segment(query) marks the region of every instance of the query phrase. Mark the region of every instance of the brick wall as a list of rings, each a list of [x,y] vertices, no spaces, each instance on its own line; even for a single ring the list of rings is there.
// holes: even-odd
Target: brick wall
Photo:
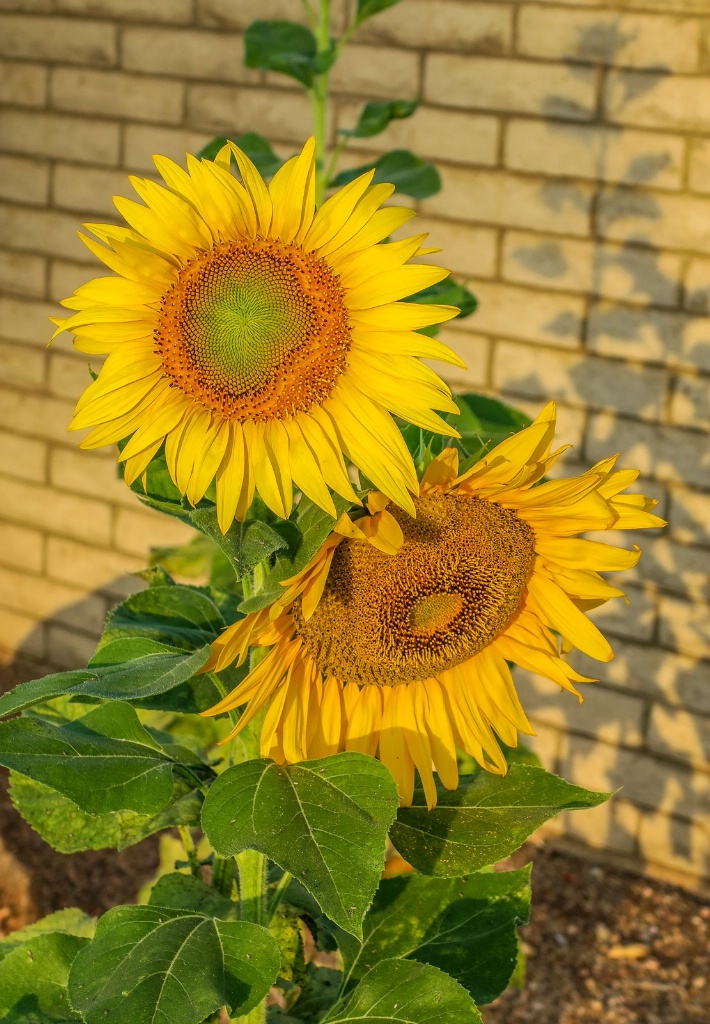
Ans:
[[[534,742],[549,766],[592,788],[625,787],[614,803],[559,824],[569,839],[603,847],[624,860],[691,881],[709,873],[707,821],[710,802],[710,583],[710,141],[710,0],[407,0],[363,26],[335,72],[330,131],[352,124],[363,98],[422,96],[417,116],[355,146],[358,161],[384,147],[407,146],[438,162],[445,189],[420,206],[423,226],[480,298],[480,312],[445,333],[471,366],[451,383],[495,392],[533,412],[550,396],[559,400],[562,439],[576,444],[565,468],[571,472],[620,449],[627,464],[642,467],[642,488],[658,496],[671,527],[661,535],[641,537],[645,557],[629,583],[630,602],[600,615],[618,651],[581,708],[546,682],[520,680],[539,731]],[[124,574],[143,565],[149,544],[180,541],[185,531],[144,511],[116,478],[113,455],[80,453],[66,428],[75,399],[86,385],[86,365],[63,339],[47,351],[48,324],[55,302],[98,271],[75,236],[79,221],[112,217],[111,195],[127,191],[126,172],[152,173],[151,152],[182,159],[218,132],[260,130],[286,155],[311,131],[307,101],[286,79],[243,68],[241,33],[254,17],[299,17],[296,0],[0,0],[0,362],[3,368],[0,407],[0,617],[4,647],[59,666],[81,665],[90,653],[108,606],[136,583]]]

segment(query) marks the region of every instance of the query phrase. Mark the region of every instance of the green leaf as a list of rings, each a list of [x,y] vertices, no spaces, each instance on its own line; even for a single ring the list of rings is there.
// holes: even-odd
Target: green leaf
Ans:
[[[151,890],[148,905],[169,908],[182,911],[192,911],[223,920],[233,920],[239,917],[239,905],[225,897],[199,879],[179,872],[174,872],[160,877]]]
[[[296,1020],[308,1022],[320,1021],[324,1015],[333,1005],[337,999],[342,981],[342,973],[335,969],[318,966],[313,963],[308,963],[307,973],[302,985],[300,994],[297,1000],[290,1010]]]
[[[141,1024],[156,1024],[159,1020],[176,1024],[198,1024],[225,1005],[233,1016],[244,1015],[265,996],[278,975],[279,949],[265,928],[246,922],[220,920],[202,913],[152,906],[116,906],[99,919],[94,940],[78,955],[71,968],[69,983],[70,1002],[88,1024],[106,1024],[106,1019]]]
[[[396,4],[400,0],[358,0],[356,19],[356,24],[359,24],[366,19]]]
[[[263,178],[271,178],[283,163],[263,136],[255,132],[248,132],[236,137],[216,137],[198,152],[198,158],[214,160],[219,152],[228,141],[234,142],[252,161]]]
[[[347,752],[283,768],[264,758],[236,765],[220,775],[206,797],[202,818],[203,828],[216,851],[227,856],[245,849],[259,850],[291,874],[314,896],[325,913],[345,931],[360,936],[361,921],[377,887],[383,865],[387,829],[396,812],[398,798],[395,782],[381,763],[360,753]]]
[[[140,814],[131,810],[122,810],[99,814],[88,814],[67,797],[33,779],[11,772],[10,777],[10,796],[16,809],[44,840],[60,853],[69,854],[80,851],[110,848],[124,849],[159,831],[179,825],[195,826],[199,825],[202,802],[201,794],[186,780],[177,777],[173,783],[173,791],[169,803],[156,815]]]
[[[134,709],[128,704],[116,702],[97,707],[85,715],[58,728],[39,718],[22,718],[0,724],[0,764],[49,786],[71,799],[86,812],[99,814],[125,809],[151,815],[156,814],[169,802],[173,791],[173,762],[141,724]]]
[[[407,960],[391,959],[382,961],[365,975],[344,1006],[329,1014],[326,1019],[329,1024],[370,1021],[374,1024],[389,1024],[394,1021],[403,1024],[482,1024],[480,1015],[469,994],[453,979],[437,968]]]
[[[393,958],[411,959],[443,969],[467,989],[476,1003],[489,1003],[507,988],[516,963],[518,946],[516,927],[527,922],[530,908],[530,867],[521,870],[499,873],[474,874],[464,879],[434,878],[418,875],[405,875],[383,880],[364,922],[362,946],[344,932],[337,936],[344,963],[345,983],[349,984],[362,978],[370,967],[384,959]]]
[[[88,682],[90,687],[97,683],[98,677],[96,673],[86,670],[51,674],[34,680],[21,683],[5,694],[0,695],[0,719],[66,693],[81,692],[81,687]]]
[[[22,944],[38,935],[51,934],[59,932],[83,938],[93,938],[96,920],[76,907],[68,907],[55,912],[12,932],[0,941],[0,960],[11,949]]]
[[[306,26],[283,20],[266,21],[259,20],[252,23],[247,29],[244,36],[245,48],[245,63],[247,67],[279,72],[294,78],[307,88],[312,88],[314,76],[320,68],[317,58],[317,43],[313,34]]]
[[[42,1023],[76,1021],[81,1019],[69,1006],[67,995],[67,981],[71,964],[81,949],[88,944],[88,939],[57,931],[49,933],[33,935],[24,942],[16,944],[0,960],[0,1021],[4,1024],[17,1024],[21,1019],[36,1020]]]
[[[212,642],[221,632],[226,624],[217,606],[204,591],[194,587],[172,584],[160,586],[154,586],[130,596],[109,614],[100,643],[100,651],[108,642],[128,637],[145,637],[179,649],[194,650]],[[102,660],[92,659],[92,665]]]
[[[398,191],[417,199],[423,199],[438,193],[441,188],[441,177],[433,165],[423,160],[408,150],[399,149],[387,152],[375,161],[356,168],[350,168],[339,173],[328,185],[335,187],[341,187],[372,168],[376,168],[373,183],[385,182],[393,184]]]
[[[542,769],[526,765],[513,764],[504,778],[484,771],[461,779],[457,790],[451,792],[439,787],[437,806],[431,811],[427,811],[422,791],[416,791],[413,806],[401,809],[389,834],[399,853],[422,874],[448,877],[463,876],[498,861],[515,851],[538,827],[561,811],[595,807],[609,798],[610,794],[590,791],[576,786]]]
[[[355,129],[341,129],[340,134],[349,137],[356,137],[361,138],[372,137],[384,131],[392,120],[408,118],[415,112],[418,106],[418,100],[408,100],[399,99],[388,101],[379,101],[367,103],[361,113]]]

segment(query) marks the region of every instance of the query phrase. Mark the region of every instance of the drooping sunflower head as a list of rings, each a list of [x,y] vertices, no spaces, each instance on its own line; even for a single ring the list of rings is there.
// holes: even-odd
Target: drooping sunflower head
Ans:
[[[417,483],[412,460],[391,414],[440,433],[456,433],[434,410],[457,412],[446,385],[418,357],[426,356],[464,365],[446,346],[416,333],[419,328],[447,320],[459,312],[453,307],[399,301],[447,277],[440,267],[409,263],[410,258],[437,250],[422,249],[425,234],[390,243],[382,241],[414,214],[400,207],[381,208],[395,188],[386,184],[372,185],[373,172],[362,175],[315,209],[314,145],[311,139],[300,154],[285,163],[267,186],[247,156],[230,142],[214,161],[187,158],[187,172],[165,158],[154,158],[165,184],[130,178],[143,204],[116,197],[116,207],[129,226],[88,225],[99,242],[81,234],[89,249],[117,275],[88,282],[62,303],[76,314],[56,320],[58,331],[73,331],[79,351],[108,354],[98,376],[79,400],[70,429],[92,428],[81,444],[87,449],[128,440],[121,454],[128,484],[139,478],[162,445],[173,482],[195,504],[215,479],[218,517],[225,532],[235,517],[243,519],[256,491],[276,514],[289,516],[294,486],[335,515],[330,489],[355,502],[344,455],[398,505],[412,512]],[[231,173],[232,159],[238,165],[241,181]]]
[[[437,801],[433,770],[447,788],[457,787],[456,746],[476,758],[484,768],[503,774],[507,765],[498,740],[514,747],[519,732],[532,732],[516,693],[508,662],[544,676],[581,698],[575,684],[593,681],[575,672],[561,654],[574,647],[603,662],[613,657],[611,647],[585,612],[624,593],[606,582],[599,573],[633,567],[641,552],[577,538],[584,531],[649,528],[664,525],[652,511],[656,502],[641,495],[623,493],[639,473],[615,468],[616,456],[573,478],[540,482],[564,449],[552,452],[556,413],[551,403],[531,426],[502,443],[465,472],[459,473],[457,451],[448,448],[428,466],[420,485],[415,519],[396,507],[388,509],[382,495],[370,496],[367,515],[353,522],[344,516],[322,549],[302,572],[286,583],[284,594],[272,607],[241,619],[215,642],[208,669],[218,670],[245,658],[251,644],[272,646],[270,653],[230,695],[207,713],[214,714],[246,704],[236,732],[268,704],[261,740],[262,754],[285,763],[350,749],[379,756],[396,778],[403,803],[411,803],[416,767],[430,807]]]

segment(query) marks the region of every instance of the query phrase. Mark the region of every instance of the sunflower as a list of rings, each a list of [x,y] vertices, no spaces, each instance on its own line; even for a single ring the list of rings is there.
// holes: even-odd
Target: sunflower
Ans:
[[[430,808],[437,802],[432,767],[446,788],[455,789],[458,783],[456,745],[487,769],[503,775],[507,766],[497,738],[514,747],[518,733],[533,733],[512,681],[509,662],[545,676],[582,699],[574,683],[594,681],[575,672],[560,654],[574,647],[603,662],[613,658],[612,647],[584,612],[624,593],[601,578],[598,572],[627,569],[637,564],[640,552],[575,537],[583,531],[649,528],[665,524],[650,511],[657,503],[638,494],[621,494],[639,476],[636,470],[615,470],[616,455],[575,478],[540,482],[564,448],[551,453],[556,411],[551,402],[531,425],[502,443],[461,474],[456,450],[450,447],[430,463],[421,481],[414,519],[395,507],[391,512],[383,495],[370,496],[367,515],[353,522],[344,515],[324,546],[304,570],[287,582],[283,596],[271,607],[244,617],[215,641],[206,670],[220,671],[234,661],[243,662],[251,645],[270,646],[272,650],[230,695],[204,714],[213,715],[246,704],[233,736],[268,704],[261,734],[261,753],[283,764],[352,749],[379,757],[395,776],[403,804],[411,803],[416,767]]]
[[[417,357],[430,357],[465,366],[448,347],[416,332],[457,315],[455,307],[399,301],[447,277],[442,268],[407,261],[439,250],[422,248],[425,233],[387,244],[382,241],[414,215],[410,209],[380,206],[395,191],[392,184],[372,184],[373,171],[361,175],[314,210],[314,143],[311,138],[300,154],[287,161],[267,186],[246,154],[229,142],[214,161],[187,157],[187,172],[163,156],[153,158],[166,186],[132,176],[131,183],[145,205],[116,196],[115,205],[130,227],[87,225],[100,242],[79,233],[88,248],[117,275],[89,281],[62,303],[76,313],[54,320],[60,331],[71,331],[80,352],[108,354],[98,376],[78,401],[70,429],[92,428],[80,445],[89,449],[128,440],[120,455],[129,485],[141,476],[163,443],[171,479],[193,505],[201,500],[214,479],[220,529],[226,532],[235,517],[243,521],[256,491],[279,517],[290,515],[294,486],[335,517],[330,489],[357,503],[342,454],[397,504],[413,513],[417,482],[412,460],[391,413],[434,432],[457,435],[434,410],[458,412],[445,383]],[[239,168],[241,183],[231,172],[232,157]]]

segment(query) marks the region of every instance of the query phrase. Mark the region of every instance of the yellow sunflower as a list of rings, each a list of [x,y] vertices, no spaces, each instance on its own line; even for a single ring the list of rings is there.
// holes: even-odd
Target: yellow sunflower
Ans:
[[[555,405],[550,403],[532,425],[508,439],[459,476],[457,450],[448,448],[428,466],[421,482],[414,520],[397,508],[390,512],[382,495],[370,495],[367,515],[353,522],[344,516],[309,566],[285,584],[284,594],[273,607],[245,616],[215,641],[207,670],[219,671],[235,661],[242,664],[252,644],[273,648],[232,693],[205,714],[214,715],[247,704],[233,735],[269,704],[261,734],[261,754],[284,764],[352,749],[380,757],[395,777],[403,804],[411,803],[416,767],[430,808],[436,801],[433,767],[447,789],[457,788],[456,745],[474,757],[485,769],[503,774],[507,765],[495,734],[512,747],[519,733],[533,733],[514,688],[508,661],[540,674],[581,697],[574,684],[593,681],[576,673],[561,656],[560,635],[564,649],[576,648],[603,662],[613,658],[611,646],[584,612],[623,594],[598,574],[635,566],[641,553],[575,537],[585,531],[647,528],[665,525],[651,510],[657,502],[636,494],[621,494],[638,477],[638,471],[613,469],[618,455],[599,463],[578,477],[539,483],[564,449],[550,453],[555,429]]]
[[[448,276],[442,268],[407,261],[438,250],[422,248],[424,234],[389,243],[381,242],[414,215],[408,208],[379,208],[395,189],[391,184],[371,184],[373,171],[362,175],[332,196],[316,211],[314,201],[314,144],[311,138],[301,153],[286,162],[267,186],[248,157],[230,142],[213,162],[187,156],[187,172],[163,156],[154,158],[166,187],[146,179],[129,179],[145,205],[116,196],[115,205],[130,227],[86,225],[103,244],[80,234],[87,247],[118,276],[91,280],[62,303],[77,313],[54,321],[60,331],[72,331],[80,352],[109,353],[98,375],[79,400],[70,429],[92,428],[80,446],[90,449],[130,439],[121,453],[128,484],[139,478],[162,444],[173,483],[195,505],[214,479],[221,530],[245,516],[256,490],[278,516],[289,516],[294,485],[334,516],[335,510],[329,488],[355,502],[343,454],[397,504],[413,513],[417,482],[412,461],[391,413],[432,431],[457,435],[433,410],[457,411],[446,385],[417,356],[464,364],[448,347],[415,331],[457,315],[455,307],[399,301]],[[232,156],[240,170],[241,182],[230,172]]]

